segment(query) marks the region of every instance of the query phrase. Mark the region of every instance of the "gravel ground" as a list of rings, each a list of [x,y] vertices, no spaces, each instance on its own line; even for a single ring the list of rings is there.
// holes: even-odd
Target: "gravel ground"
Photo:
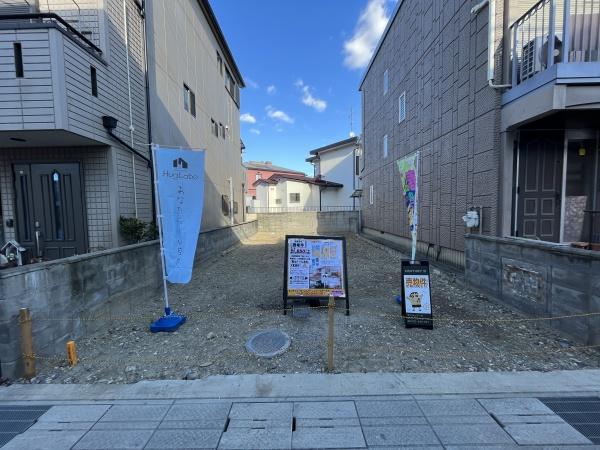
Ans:
[[[140,301],[137,319],[112,321],[107,330],[77,341],[80,364],[70,369],[64,360],[41,361],[39,373],[33,383],[128,383],[146,379],[194,379],[216,374],[322,372],[326,363],[327,312],[325,308],[311,310],[307,319],[281,315],[282,300],[283,240],[260,233],[244,244],[197,268],[191,284],[171,286],[170,290],[173,309],[188,315],[188,322],[175,333],[150,334],[147,324],[163,310],[161,297]],[[346,317],[341,309],[335,313],[335,370],[341,372],[437,372],[551,370],[600,367],[600,350],[575,350],[570,347],[578,345],[541,322],[484,322],[489,319],[519,319],[523,316],[465,287],[460,275],[433,269],[431,276],[434,317],[448,319],[435,324],[434,330],[405,329],[400,317],[400,308],[394,298],[399,292],[400,264],[403,254],[358,237],[349,237],[347,243],[351,315]],[[245,342],[255,332],[273,328],[285,331],[293,341],[287,353],[271,359],[257,358],[246,351]],[[460,322],[465,319],[483,322]]]

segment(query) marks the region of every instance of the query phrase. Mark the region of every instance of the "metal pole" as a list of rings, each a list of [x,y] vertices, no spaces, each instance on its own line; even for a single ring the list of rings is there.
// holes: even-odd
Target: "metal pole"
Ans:
[[[230,216],[230,221],[232,227],[234,224],[234,212],[233,191],[233,181],[232,177],[228,177],[230,196],[229,202]]]
[[[416,152],[415,175],[416,180],[415,187],[415,195],[413,217],[412,244],[411,260],[414,264],[416,257],[417,238],[418,216],[418,195],[419,173],[419,151]]]
[[[327,368],[328,372],[333,372],[334,368],[333,363],[333,353],[334,331],[334,316],[335,300],[333,296],[330,296],[328,303],[328,357]]]
[[[157,216],[157,222],[159,234],[159,240],[161,260],[163,281],[163,288],[165,304],[165,314],[169,316],[171,312],[170,310],[168,293],[167,280],[163,242],[162,219],[162,215],[158,191],[158,180],[156,164],[156,150],[158,146],[152,144],[151,148],[154,179],[154,191]]]
[[[562,62],[565,63],[569,62],[570,42],[570,26],[571,8],[570,6],[571,0],[564,0],[563,23],[563,27],[562,50]]]
[[[24,378],[30,379],[36,376],[36,363],[33,349],[32,330],[32,322],[30,312],[28,308],[21,308],[19,312],[19,319],[21,338],[21,348],[24,367]]]
[[[556,0],[550,0],[550,5],[549,20],[550,20],[548,36],[547,59],[547,68],[550,68],[554,63],[555,38],[556,12]]]

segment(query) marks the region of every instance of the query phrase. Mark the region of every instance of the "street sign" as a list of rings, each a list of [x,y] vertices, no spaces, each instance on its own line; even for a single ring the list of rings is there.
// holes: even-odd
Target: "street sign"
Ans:
[[[284,284],[283,292],[284,314],[287,314],[287,305],[288,299],[326,299],[331,296],[346,299],[346,315],[349,315],[349,306],[346,258],[346,242],[344,237],[336,237],[293,235],[287,235],[285,239]]]
[[[401,267],[402,289],[402,314],[407,328],[416,327],[433,329],[433,320],[430,288],[429,265],[429,261],[401,261]]]

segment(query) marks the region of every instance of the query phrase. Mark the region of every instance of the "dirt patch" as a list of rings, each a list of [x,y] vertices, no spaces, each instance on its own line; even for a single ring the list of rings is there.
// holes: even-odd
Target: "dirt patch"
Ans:
[[[154,298],[140,304],[137,319],[115,320],[107,330],[77,341],[80,363],[74,368],[69,368],[64,360],[41,361],[40,375],[33,381],[39,383],[125,383],[148,379],[194,379],[216,374],[320,372],[325,370],[326,359],[327,313],[326,308],[311,310],[307,319],[282,315],[283,241],[260,233],[246,243],[210,262],[197,267],[191,284],[170,287],[173,310],[188,315],[188,322],[175,333],[153,334],[148,330],[149,321],[159,315],[162,309],[162,298]],[[400,308],[394,298],[399,292],[400,264],[402,254],[357,237],[348,237],[348,260],[351,316],[344,316],[341,302],[335,316],[335,367],[339,372],[433,372],[550,370],[600,367],[600,352],[593,350],[573,350],[574,342],[540,322],[494,322],[489,320],[521,319],[525,317],[465,287],[460,275],[432,269],[432,289],[435,317],[445,319],[436,323],[434,330],[405,329],[400,317]],[[272,359],[262,359],[249,354],[245,348],[246,340],[258,331],[277,328],[291,336],[291,346],[284,354]]]

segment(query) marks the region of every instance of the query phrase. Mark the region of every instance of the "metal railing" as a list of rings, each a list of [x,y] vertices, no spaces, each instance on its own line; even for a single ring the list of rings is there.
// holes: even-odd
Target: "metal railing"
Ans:
[[[9,23],[17,27],[21,24],[51,23],[64,32],[86,49],[97,56],[102,56],[102,50],[91,41],[84,35],[76,29],[59,15],[55,13],[30,13],[28,14],[22,14],[0,15],[0,24]]]
[[[511,74],[513,87],[533,77],[557,63],[580,62],[591,62],[600,61],[600,0],[540,0],[510,26],[511,46]]]
[[[310,206],[288,207],[259,207],[247,206],[247,213],[251,214],[274,213],[304,212],[327,212],[350,211],[357,211],[360,209],[358,205],[356,207],[350,206]]]

